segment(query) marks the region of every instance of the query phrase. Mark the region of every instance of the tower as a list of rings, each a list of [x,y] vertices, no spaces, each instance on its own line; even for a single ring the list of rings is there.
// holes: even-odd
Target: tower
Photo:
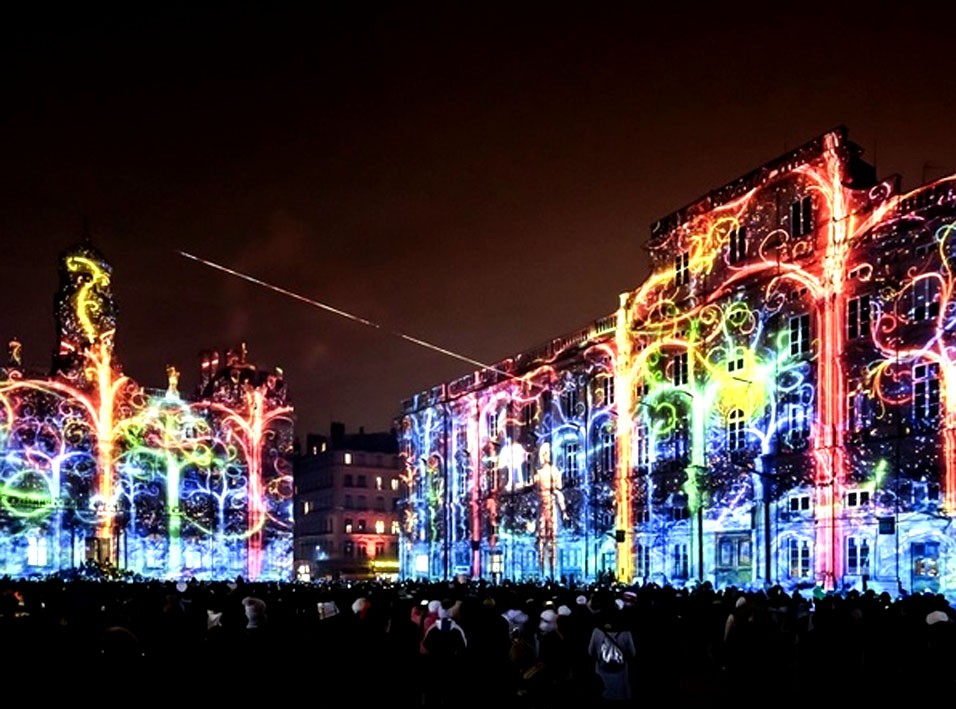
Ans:
[[[75,376],[78,369],[82,367],[84,355],[93,345],[100,345],[112,358],[114,337],[116,328],[116,307],[111,287],[112,267],[101,253],[93,246],[89,232],[85,231],[80,241],[67,249],[61,254],[58,265],[59,287],[54,299],[54,308],[58,345],[53,357],[53,375]]]

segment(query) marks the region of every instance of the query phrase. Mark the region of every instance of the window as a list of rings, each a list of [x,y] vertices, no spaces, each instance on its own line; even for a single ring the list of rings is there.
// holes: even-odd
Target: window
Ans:
[[[636,546],[635,563],[635,576],[645,578],[651,575],[650,560],[650,546],[639,542]]]
[[[853,433],[859,433],[873,426],[873,406],[872,401],[867,392],[861,388],[859,382],[851,383],[851,389],[847,395],[847,405],[846,418],[848,430]]]
[[[808,292],[808,288],[804,286],[804,287],[795,288],[791,288],[787,296],[789,300],[794,302],[802,300],[806,296]]]
[[[732,569],[741,570],[752,565],[752,543],[748,536],[736,534],[728,534],[717,537],[717,566],[723,569]]]
[[[385,546],[384,542],[375,542],[375,557],[383,557],[385,553]]]
[[[916,365],[913,369],[913,415],[915,420],[920,421],[935,420],[940,412],[940,394],[939,367],[938,363]]]
[[[904,496],[911,504],[922,505],[931,502],[937,502],[940,498],[940,483],[937,481],[929,481],[915,480],[910,482],[910,494]]]
[[[603,470],[610,473],[616,470],[616,436],[612,429],[611,431],[602,431],[600,441],[601,466]]]
[[[802,494],[800,495],[792,495],[789,499],[789,508],[791,513],[806,512],[810,511],[810,496],[807,494]]]
[[[375,499],[375,505],[374,509],[377,511],[385,511],[385,498],[382,496],[377,496]]]
[[[367,479],[365,475],[357,475],[357,487],[363,488],[367,487]]]
[[[352,464],[352,455],[349,451],[344,454],[344,464],[348,465]]]
[[[375,534],[385,534],[385,521],[381,519],[377,519],[375,522]]]
[[[747,238],[745,226],[739,226],[729,232],[728,259],[731,264],[736,264],[743,260],[746,256],[746,246]]]
[[[363,559],[368,558],[368,549],[366,543],[358,543],[356,547],[357,553],[357,558]]]
[[[602,378],[602,382],[604,391],[604,398],[605,404],[610,405],[614,403],[615,392],[614,390],[615,382],[613,374],[610,374]]]
[[[914,577],[933,578],[938,577],[939,573],[939,543],[935,542],[926,542],[924,543],[913,543],[911,546],[913,569],[913,573]]]
[[[670,507],[671,517],[672,521],[680,521],[689,519],[690,515],[686,497],[682,495],[675,495],[672,506]]]
[[[346,487],[353,487],[353,478],[352,474],[344,474],[343,485]]]
[[[343,543],[343,556],[347,558],[354,558],[354,543],[351,541],[347,541]]]
[[[353,509],[353,500],[351,495],[344,495],[344,509]]]
[[[305,501],[303,504],[303,515],[308,516],[313,509],[314,503],[310,501]]]
[[[914,283],[911,290],[912,305],[910,315],[912,321],[917,322],[937,318],[940,312],[939,289],[936,279],[922,278]]]
[[[578,442],[570,442],[565,444],[565,473],[566,477],[565,482],[570,485],[574,486],[578,484],[579,480],[579,462],[578,460],[579,446]]]
[[[672,433],[674,459],[683,461],[688,458],[690,449],[689,422],[684,416],[678,420]]]
[[[488,413],[486,416],[486,425],[489,438],[493,439],[497,438],[499,433],[498,428],[498,420],[497,413],[493,411]]]
[[[357,531],[361,533],[366,531],[366,521],[364,518],[360,518],[357,523]]]
[[[850,340],[861,338],[869,338],[871,329],[871,307],[869,295],[862,295],[851,299],[847,302],[847,338]]]
[[[689,575],[689,553],[687,544],[675,544],[672,551],[673,577],[677,579],[687,579]]]
[[[570,417],[576,415],[576,406],[578,399],[578,395],[576,390],[572,388],[568,388],[562,395],[562,409],[565,416]]]
[[[367,497],[365,495],[361,495],[357,497],[357,509],[364,510],[368,509]]]
[[[399,488],[399,480],[397,477],[393,477],[390,481],[390,486],[392,491],[397,491]]]
[[[732,357],[727,360],[727,370],[730,374],[736,371],[742,371],[744,368],[744,357],[739,354],[735,357]]]
[[[790,356],[795,357],[800,355],[807,354],[810,350],[810,315],[806,313],[789,317],[789,350]]]
[[[852,575],[860,575],[869,573],[869,545],[865,538],[851,536],[847,538],[846,569],[846,573]]]
[[[676,354],[672,358],[672,381],[675,386],[680,386],[688,384],[689,376],[688,353],[686,351]]]
[[[727,443],[729,451],[737,451],[742,450],[745,446],[745,422],[743,409],[734,409],[729,412],[727,420]]]
[[[811,233],[813,229],[813,213],[811,196],[807,195],[791,204],[790,217],[790,230],[791,236],[796,237],[807,235]]]
[[[675,283],[678,287],[689,283],[689,253],[685,251],[679,253],[675,259]]]
[[[790,578],[803,579],[809,579],[811,564],[810,543],[806,540],[793,538],[788,541],[788,555],[789,559],[788,572]]]
[[[850,508],[862,507],[868,505],[870,501],[870,492],[865,490],[854,490],[846,492],[846,506]]]
[[[400,534],[400,523],[396,520],[391,521],[391,534],[396,535]]]
[[[807,442],[810,432],[810,422],[809,407],[802,402],[798,392],[793,392],[784,397],[787,421],[787,442],[792,447],[799,447]]]
[[[376,476],[375,479],[375,489],[378,490],[383,490],[383,478],[380,476]]]
[[[353,531],[353,524],[351,518],[344,518],[344,532],[350,535]]]
[[[48,549],[46,537],[39,537],[31,535],[28,539],[27,560],[28,565],[33,566],[46,566],[48,561],[47,556]]]
[[[637,440],[637,464],[640,466],[647,466],[650,461],[650,429],[643,421],[638,424],[636,432]]]

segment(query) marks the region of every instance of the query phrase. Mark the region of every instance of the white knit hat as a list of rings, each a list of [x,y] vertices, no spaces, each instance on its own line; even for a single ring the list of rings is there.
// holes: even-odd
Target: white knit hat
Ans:
[[[558,618],[558,613],[551,609],[547,609],[542,611],[540,615],[540,619],[548,623],[553,623]]]

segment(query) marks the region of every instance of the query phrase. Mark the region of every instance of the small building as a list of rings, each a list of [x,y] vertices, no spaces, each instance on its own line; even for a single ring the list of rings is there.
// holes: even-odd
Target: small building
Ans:
[[[294,551],[296,579],[304,581],[319,579],[393,579],[398,577],[399,499],[402,495],[400,481],[401,466],[395,432],[367,433],[361,427],[357,433],[346,433],[345,424],[334,422],[330,428],[330,436],[309,433],[294,462],[295,500]]]

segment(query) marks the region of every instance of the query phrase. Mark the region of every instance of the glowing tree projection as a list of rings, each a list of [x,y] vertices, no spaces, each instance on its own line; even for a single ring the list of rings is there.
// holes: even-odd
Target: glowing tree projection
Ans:
[[[613,318],[606,318],[592,327],[501,364],[423,393],[406,403],[406,413],[399,422],[399,449],[405,461],[406,498],[400,564],[409,577],[438,577],[462,574],[477,578],[550,578],[581,579],[614,570],[613,487],[616,452],[614,402],[615,358]]]
[[[62,255],[56,308],[59,342],[50,376],[43,376],[24,368],[19,342],[11,341],[8,364],[0,369],[0,573],[18,577],[53,574],[93,561],[130,573],[157,578],[236,578],[285,580],[291,577],[291,413],[280,371],[265,374],[246,362],[244,346],[241,356],[203,373],[203,390],[194,402],[184,401],[178,390],[179,371],[169,366],[166,390],[146,390],[124,374],[112,348],[117,319],[111,290],[112,268],[87,239]]]
[[[264,568],[270,569],[270,576],[282,569],[286,574],[291,573],[291,509],[293,493],[292,472],[289,457],[281,452],[292,450],[292,408],[287,402],[287,392],[281,370],[264,375],[247,362],[244,345],[238,353],[230,353],[226,365],[229,375],[215,379],[207,385],[201,401],[195,405],[206,412],[220,434],[228,450],[236,450],[245,468],[240,487],[244,494],[242,501],[246,511],[246,525],[243,534],[246,541],[247,574],[252,578],[261,578]],[[275,530],[284,525],[284,534],[275,534]]]
[[[956,179],[950,176],[902,194],[898,177],[880,181],[841,126],[661,219],[650,231],[651,275],[636,290],[622,295],[616,315],[587,330],[406,401],[402,441],[417,446],[418,423],[429,418],[439,448],[467,450],[467,485],[446,473],[445,506],[468,509],[472,524],[441,539],[406,538],[409,558],[450,556],[445,573],[466,571],[489,578],[597,576],[611,569],[619,580],[754,586],[934,590],[956,598],[956,553],[951,523],[956,505],[956,399],[951,366],[956,310],[952,297]],[[599,405],[593,391],[604,380],[614,393]],[[534,475],[549,454],[558,474]],[[423,472],[410,465],[406,476],[413,489]]]

